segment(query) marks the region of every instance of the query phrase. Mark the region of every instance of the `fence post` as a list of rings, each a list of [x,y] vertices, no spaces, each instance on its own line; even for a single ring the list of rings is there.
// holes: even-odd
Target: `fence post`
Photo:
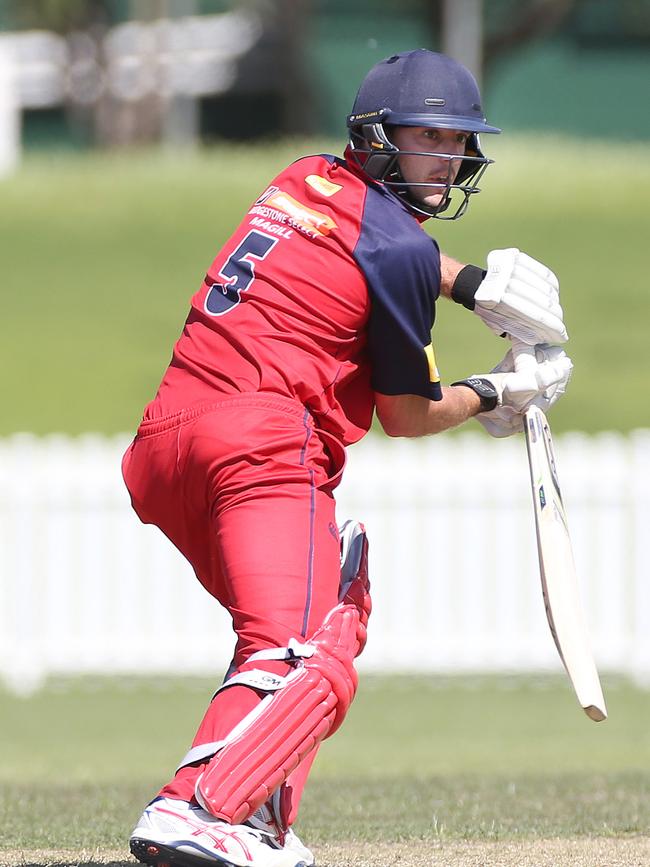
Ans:
[[[12,173],[18,166],[20,154],[20,127],[21,115],[16,90],[16,83],[13,56],[10,48],[3,44],[0,39],[0,177],[6,176]]]
[[[462,63],[469,68],[476,78],[480,86],[482,75],[483,53],[483,0],[444,0],[443,7],[443,29],[442,40],[444,52]]]

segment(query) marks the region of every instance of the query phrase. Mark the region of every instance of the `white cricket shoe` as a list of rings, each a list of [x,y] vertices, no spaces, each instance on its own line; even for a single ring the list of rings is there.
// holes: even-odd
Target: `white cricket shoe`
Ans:
[[[130,849],[134,856],[143,863],[163,867],[174,865],[181,867],[206,867],[207,861],[219,867],[308,867],[305,861],[293,851],[285,848],[278,849],[271,843],[269,833],[244,825],[232,825],[213,816],[199,806],[180,800],[161,797],[152,802],[145,810],[130,838]]]
[[[261,807],[247,820],[246,824],[265,833],[271,846],[293,853],[299,863],[303,863],[307,867],[315,867],[315,857],[309,848],[305,846],[295,832],[290,828],[283,832],[275,817],[274,813],[268,802]]]

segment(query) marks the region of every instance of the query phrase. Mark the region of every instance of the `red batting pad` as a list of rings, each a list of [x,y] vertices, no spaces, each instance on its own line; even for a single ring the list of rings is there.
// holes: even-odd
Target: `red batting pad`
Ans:
[[[309,642],[316,650],[313,656],[305,660],[288,682],[232,741],[226,744],[213,758],[197,783],[197,796],[212,814],[234,824],[242,823],[279,787],[312,749],[340,725],[356,692],[357,678],[352,662],[365,633],[356,605],[341,604],[332,610]]]

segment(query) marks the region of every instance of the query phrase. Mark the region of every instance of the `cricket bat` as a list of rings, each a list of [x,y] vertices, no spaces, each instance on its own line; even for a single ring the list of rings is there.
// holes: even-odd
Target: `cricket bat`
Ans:
[[[589,718],[595,721],[604,721],[608,716],[599,677],[591,651],[581,600],[565,509],[560,488],[550,428],[544,412],[536,406],[531,406],[525,413],[525,432],[533,500],[542,589],[547,620],[558,652],[580,704]],[[515,366],[526,364],[524,352],[515,354]]]

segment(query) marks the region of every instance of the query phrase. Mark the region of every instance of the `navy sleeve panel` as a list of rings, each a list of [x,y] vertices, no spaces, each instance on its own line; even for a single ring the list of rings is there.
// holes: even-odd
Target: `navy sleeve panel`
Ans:
[[[435,303],[440,291],[440,254],[437,244],[422,229],[416,220],[391,194],[370,186],[367,193],[360,233],[354,252],[355,260],[364,273],[370,294],[371,308],[368,330],[368,343],[372,372],[371,384],[374,390],[387,395],[413,394],[434,400],[443,399],[431,341],[431,331],[435,317]]]

